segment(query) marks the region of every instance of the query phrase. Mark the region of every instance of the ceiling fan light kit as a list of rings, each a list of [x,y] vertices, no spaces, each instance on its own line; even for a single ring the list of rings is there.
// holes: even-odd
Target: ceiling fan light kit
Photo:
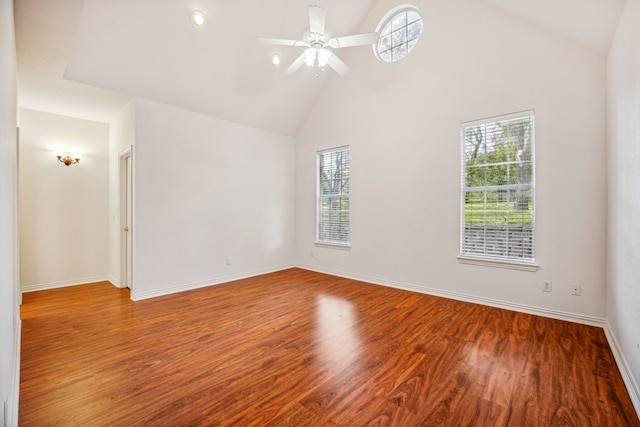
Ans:
[[[294,40],[258,37],[256,40],[258,43],[306,48],[285,71],[284,75],[292,75],[303,65],[316,68],[316,77],[328,66],[341,76],[350,71],[347,65],[333,53],[332,49],[376,44],[380,36],[375,32],[332,38],[330,32],[326,31],[325,25],[326,17],[326,10],[318,6],[309,6],[309,29],[304,32],[301,40]]]

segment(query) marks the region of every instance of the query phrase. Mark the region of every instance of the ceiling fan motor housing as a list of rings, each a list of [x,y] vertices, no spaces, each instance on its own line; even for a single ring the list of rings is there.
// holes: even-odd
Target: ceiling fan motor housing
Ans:
[[[326,31],[323,33],[311,32],[308,28],[303,34],[303,41],[307,43],[312,47],[317,48],[321,48],[327,45],[327,41],[330,40],[331,36],[330,32]]]

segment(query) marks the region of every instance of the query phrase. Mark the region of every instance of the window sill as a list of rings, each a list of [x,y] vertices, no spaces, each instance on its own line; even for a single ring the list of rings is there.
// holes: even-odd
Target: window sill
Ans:
[[[464,264],[509,269],[535,272],[539,267],[539,265],[532,262],[522,262],[501,260],[493,259],[464,256],[461,255],[457,257],[460,264]]]
[[[335,242],[329,242],[317,241],[313,244],[318,247],[324,247],[338,249],[346,250],[350,250],[352,245],[348,244]]]

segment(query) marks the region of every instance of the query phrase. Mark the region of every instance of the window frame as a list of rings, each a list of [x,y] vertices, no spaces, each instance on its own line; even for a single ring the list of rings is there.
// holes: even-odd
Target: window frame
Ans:
[[[351,210],[350,187],[351,179],[350,175],[351,163],[351,153],[349,145],[320,150],[316,151],[316,218],[315,245],[345,248],[347,249],[351,247]],[[346,179],[348,183],[348,192],[344,193],[342,184],[338,194],[328,195],[321,194],[321,186],[322,182],[321,171],[321,157],[327,154],[331,154],[345,151],[348,155],[348,171]],[[322,199],[329,199],[331,198],[339,198],[343,200],[346,198],[348,207],[347,214],[347,240],[335,240],[327,239],[326,236],[321,236],[321,229],[324,222],[320,220],[324,211],[322,208]],[[344,180],[345,178],[341,176],[340,179]]]
[[[401,60],[409,55],[424,33],[424,19],[418,8],[412,5],[405,4],[396,7],[387,12],[377,26],[376,31],[380,36],[380,38],[372,47],[375,57],[380,61],[384,63],[391,64]],[[386,50],[381,53],[379,47],[386,34],[383,34],[383,30],[389,25],[391,26],[394,19],[402,13],[407,13],[409,12],[414,12],[419,16],[419,20],[413,21],[410,23],[406,23],[400,28],[408,29],[409,25],[413,24],[417,22],[421,22],[420,31],[416,38],[404,40],[404,42],[397,45],[393,44],[393,37],[391,37],[391,44],[388,50]],[[398,58],[394,60],[393,51],[403,44],[407,44],[407,48],[406,52]],[[383,58],[385,52],[390,52],[391,56],[389,60]],[[395,30],[391,28],[389,36],[399,29]]]
[[[460,209],[460,242],[458,259],[459,263],[531,271],[536,271],[538,267],[535,250],[536,242],[536,224],[535,219],[536,215],[536,193],[535,189],[536,173],[535,148],[535,110],[529,110],[520,112],[491,117],[462,123],[460,128],[461,152]],[[530,155],[529,160],[531,167],[531,182],[525,185],[509,182],[503,185],[507,191],[512,191],[516,188],[525,188],[530,189],[531,243],[527,248],[531,250],[531,257],[524,257],[510,256],[510,249],[505,249],[506,256],[495,255],[487,252],[486,243],[487,236],[483,236],[483,242],[485,246],[483,253],[468,250],[465,245],[466,227],[467,226],[465,213],[467,193],[471,192],[470,189],[477,189],[472,191],[488,191],[486,185],[467,187],[467,163],[465,145],[465,131],[471,128],[519,120],[523,121],[531,119],[530,138]],[[517,160],[502,162],[507,167],[518,164]],[[494,212],[486,208],[486,197],[482,211],[486,220],[487,212]],[[509,243],[509,231],[507,231],[505,240]],[[491,189],[500,188],[502,185],[493,185]],[[492,165],[485,162],[485,168]],[[524,220],[519,226],[524,227]],[[485,231],[488,224],[484,222]],[[507,227],[511,224],[507,222]]]

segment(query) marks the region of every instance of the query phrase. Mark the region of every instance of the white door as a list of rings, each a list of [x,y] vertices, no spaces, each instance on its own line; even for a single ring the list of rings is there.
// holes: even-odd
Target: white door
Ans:
[[[121,209],[122,253],[121,257],[122,263],[122,286],[131,289],[133,282],[133,266],[132,229],[133,223],[132,219],[133,203],[133,177],[131,153],[131,147],[120,154]]]

